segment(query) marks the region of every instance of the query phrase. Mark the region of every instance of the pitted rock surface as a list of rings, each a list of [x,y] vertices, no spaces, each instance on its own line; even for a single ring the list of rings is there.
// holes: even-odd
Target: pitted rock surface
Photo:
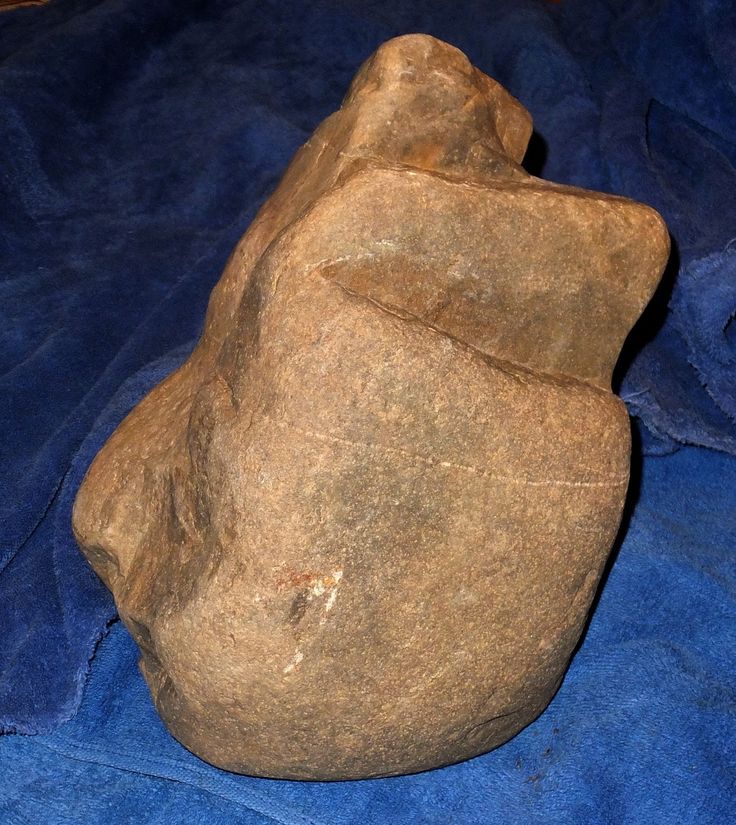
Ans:
[[[212,296],[201,341],[187,362],[152,391],[127,417],[95,459],[77,496],[73,524],[79,544],[115,597],[122,618],[141,648],[141,667],[161,716],[174,736],[209,763],[242,773],[302,779],[336,779],[414,772],[472,757],[508,740],[542,711],[559,685],[580,634],[620,520],[628,479],[631,440],[625,406],[610,391],[610,376],[622,343],[655,289],[669,252],[668,234],[657,212],[636,202],[537,180],[520,166],[531,131],[530,115],[500,85],[473,67],[459,50],[423,34],[386,42],[360,69],[339,111],[327,118],[293,160],[279,186],[236,247]]]

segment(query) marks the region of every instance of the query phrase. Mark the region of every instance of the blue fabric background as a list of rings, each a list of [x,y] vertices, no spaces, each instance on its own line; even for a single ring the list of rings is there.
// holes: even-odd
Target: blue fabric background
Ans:
[[[0,811],[8,822],[300,822],[722,823],[736,811],[736,563],[736,102],[736,5],[726,0],[505,0],[461,3],[367,0],[315,1],[55,0],[49,5],[0,14],[0,730]],[[639,435],[631,495],[619,550],[580,650],[553,705],[535,724],[498,751],[459,766],[414,777],[332,785],[276,782],[235,777],[204,765],[169,738],[151,710],[130,640],[115,618],[113,601],[77,550],[69,526],[71,503],[86,468],[110,432],[143,394],[185,358],[201,328],[206,301],[230,251],[295,151],[322,118],[335,109],[359,63],[384,39],[411,31],[425,31],[453,42],[521,99],[534,116],[536,129],[526,166],[546,178],[636,197],[662,211],[675,243],[665,283],[627,344],[616,384],[635,416]]]

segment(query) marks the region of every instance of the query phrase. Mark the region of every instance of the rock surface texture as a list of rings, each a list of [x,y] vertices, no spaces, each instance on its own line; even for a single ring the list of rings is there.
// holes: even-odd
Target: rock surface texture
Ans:
[[[419,771],[477,755],[505,742],[541,712],[557,689],[579,636],[620,520],[628,479],[631,438],[625,406],[610,391],[611,372],[625,337],[656,287],[669,251],[668,234],[657,212],[639,203],[537,180],[520,167],[532,127],[528,112],[498,84],[471,66],[461,51],[425,35],[411,35],[386,42],[360,69],[342,105],[295,156],[283,179],[235,249],[212,296],[201,341],[188,361],[150,393],[124,421],[93,462],[74,505],[74,531],[87,557],[114,594],[122,618],[141,648],[141,667],[161,716],[176,739],[210,763],[241,773],[301,779],[343,779]]]

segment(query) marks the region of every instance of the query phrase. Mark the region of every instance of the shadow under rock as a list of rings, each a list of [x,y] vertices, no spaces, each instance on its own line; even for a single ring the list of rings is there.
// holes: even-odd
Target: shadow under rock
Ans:
[[[613,374],[612,385],[614,392],[618,393],[625,375],[637,354],[654,338],[664,323],[667,315],[669,302],[680,263],[679,253],[675,241],[671,237],[671,252],[660,283],[654,295],[627,338]],[[632,516],[640,498],[643,462],[641,439],[637,428],[631,421],[631,453],[630,478],[620,526],[615,540],[606,562],[581,635],[572,655],[575,656],[584,643],[592,620],[611,572],[615,564],[628,531]]]
[[[538,132],[533,131],[528,144],[526,152],[522,161],[523,168],[531,175],[538,177],[542,177],[542,172],[548,156],[548,145],[542,136]]]
[[[671,246],[670,255],[659,285],[652,298],[626,339],[612,376],[612,387],[614,392],[618,394],[625,376],[638,353],[649,343],[654,339],[666,321],[669,303],[680,266],[680,256],[676,241],[670,236]]]

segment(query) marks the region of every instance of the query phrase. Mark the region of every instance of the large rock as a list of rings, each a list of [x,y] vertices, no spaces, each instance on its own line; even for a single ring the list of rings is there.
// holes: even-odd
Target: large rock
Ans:
[[[561,682],[617,530],[628,481],[630,438],[626,408],[610,391],[610,374],[624,339],[652,294],[668,254],[668,234],[657,212],[636,202],[536,180],[520,167],[532,126],[528,113],[501,86],[471,66],[461,51],[426,35],[389,40],[359,71],[340,110],[318,127],[236,248],[211,299],[203,336],[190,360],[149,394],[117,429],[91,467],[75,502],[74,531],[88,559],[113,592],[122,618],[141,648],[141,668],[163,720],[177,739],[208,762],[235,771],[265,776],[336,779],[418,771],[480,754],[506,741],[541,712]]]

